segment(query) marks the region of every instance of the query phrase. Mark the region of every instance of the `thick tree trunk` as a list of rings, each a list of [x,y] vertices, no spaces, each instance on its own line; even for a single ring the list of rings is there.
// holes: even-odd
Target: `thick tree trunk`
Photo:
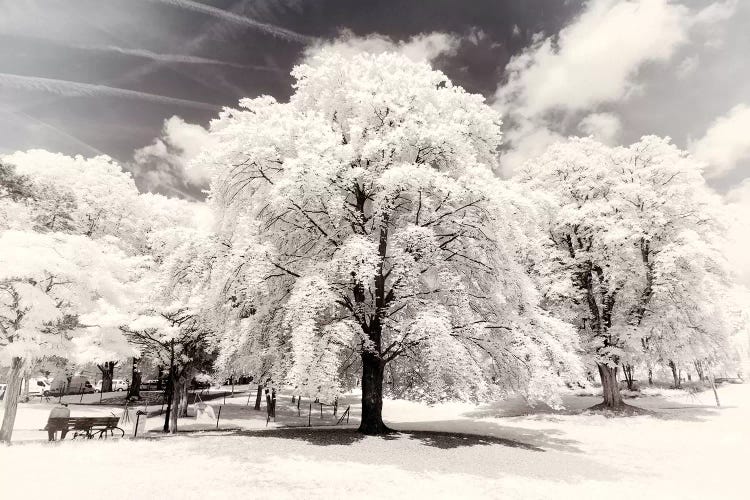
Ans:
[[[112,392],[112,383],[114,375],[114,370],[117,363],[114,361],[108,361],[103,364],[97,366],[101,372],[102,376],[102,380],[101,391],[103,393],[108,392]]]
[[[11,363],[11,368],[9,374],[9,378],[4,398],[4,415],[0,432],[0,442],[5,443],[10,443],[11,441],[21,388],[23,363],[23,359],[18,357],[13,357]]]
[[[378,435],[390,432],[390,430],[384,423],[382,419],[382,390],[384,367],[384,363],[376,355],[366,352],[362,354],[363,375],[362,378],[362,417],[358,432],[369,435]]]
[[[254,409],[258,411],[260,411],[262,398],[263,386],[258,384],[257,388],[257,392]]]
[[[680,376],[676,366],[674,362],[670,360],[668,364],[672,372],[673,376],[674,384],[674,388],[678,389],[681,387]]]
[[[141,374],[138,368],[137,362],[138,362],[137,358],[133,358],[131,380],[130,386],[128,390],[127,399],[140,399]]]
[[[597,365],[599,372],[602,386],[603,402],[604,406],[611,408],[616,408],[622,406],[623,403],[618,384],[617,377],[617,368],[612,368],[607,365],[598,363]]]

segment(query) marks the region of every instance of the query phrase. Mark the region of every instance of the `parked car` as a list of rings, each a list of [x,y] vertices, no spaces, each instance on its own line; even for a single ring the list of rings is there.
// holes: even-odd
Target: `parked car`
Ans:
[[[128,391],[128,381],[121,379],[112,379],[112,391]],[[100,392],[103,384],[103,380],[98,380],[94,387],[96,393]]]
[[[194,390],[199,389],[206,389],[211,387],[211,383],[209,381],[205,380],[200,380],[193,378],[190,384],[190,388]]]
[[[29,395],[39,395],[48,396],[51,394],[52,386],[49,380],[44,378],[29,378]]]
[[[49,392],[50,395],[73,394],[90,393],[94,393],[95,389],[88,379],[83,376],[73,376],[69,383],[66,377],[57,377],[52,380]]]
[[[141,382],[141,386],[140,389],[145,391],[152,390],[158,390],[159,385],[159,381],[156,379],[150,379]]]

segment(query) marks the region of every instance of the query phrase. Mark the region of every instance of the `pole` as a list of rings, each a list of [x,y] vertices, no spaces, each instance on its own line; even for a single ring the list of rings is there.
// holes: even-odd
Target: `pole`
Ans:
[[[216,428],[218,431],[219,427],[219,423],[221,414],[222,407],[220,404],[219,411],[217,417],[217,421]]]
[[[308,426],[309,427],[311,427],[311,413],[312,403],[310,403],[309,406]]]
[[[80,389],[80,398],[79,403],[82,403],[83,395],[84,395],[83,388],[84,384],[82,383],[80,386],[79,391]]]

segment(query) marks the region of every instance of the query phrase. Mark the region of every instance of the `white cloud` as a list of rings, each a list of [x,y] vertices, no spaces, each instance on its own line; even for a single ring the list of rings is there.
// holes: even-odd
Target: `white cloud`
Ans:
[[[553,37],[537,36],[529,47],[511,60],[507,67],[508,81],[497,89],[495,105],[506,117],[506,139],[511,147],[501,159],[504,171],[512,170],[526,153],[537,149],[541,138],[580,133],[593,135],[599,140],[612,143],[621,137],[653,133],[652,125],[633,134],[623,123],[631,125],[627,119],[639,116],[628,112],[624,103],[650,91],[648,73],[670,75],[687,76],[697,70],[699,58],[683,52],[694,47],[697,40],[715,39],[721,23],[731,17],[736,7],[735,0],[714,1],[702,0],[702,8],[689,8],[683,0],[590,0],[576,19]],[[617,115],[600,112],[603,106],[616,111]]]
[[[142,189],[167,193],[192,196],[201,189],[207,187],[209,180],[209,174],[190,162],[204,149],[209,147],[213,140],[207,129],[199,125],[188,123],[176,115],[165,121],[161,137],[154,140],[152,144],[134,151],[134,160],[135,164],[131,166]]]
[[[436,32],[414,36],[407,41],[395,41],[384,35],[374,34],[363,37],[358,37],[348,31],[343,31],[340,37],[332,41],[320,42],[307,48],[305,52],[307,58],[324,49],[334,50],[344,54],[353,54],[364,52],[376,54],[386,52],[399,52],[415,61],[430,61],[443,54],[454,54],[458,47],[460,40],[452,35]]]
[[[750,162],[750,105],[740,104],[731,109],[728,113],[718,118],[711,124],[706,133],[702,138],[690,144],[690,150],[695,156],[708,164],[705,173],[707,177],[718,177],[731,171],[744,161]]]
[[[634,1],[592,0],[579,18],[560,32],[556,38],[545,38],[512,59],[507,68],[512,73],[509,82],[497,92],[501,106],[510,106],[525,116],[534,116],[553,110],[585,110],[602,103],[623,98],[633,87],[633,78],[644,63],[669,59],[679,45],[685,42],[689,25],[689,12],[685,7],[666,0],[638,0]]]
[[[592,113],[584,117],[578,125],[578,130],[588,136],[592,136],[597,140],[606,144],[613,145],[621,132],[622,126],[621,120],[615,113]]]

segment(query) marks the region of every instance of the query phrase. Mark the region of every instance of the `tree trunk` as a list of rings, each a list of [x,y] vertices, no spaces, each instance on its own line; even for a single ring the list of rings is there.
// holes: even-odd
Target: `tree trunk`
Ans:
[[[182,382],[179,412],[179,417],[188,417],[189,389],[189,384],[186,377]]]
[[[29,391],[30,391],[29,382],[30,384],[29,377],[29,373],[25,371],[23,378],[23,397],[22,401],[24,402],[28,402],[30,400],[30,396]]]
[[[23,363],[23,359],[18,357],[13,357],[4,399],[4,415],[0,432],[0,442],[6,443],[10,443],[17,411],[19,396],[21,389]]]
[[[186,386],[184,377],[180,376],[181,377],[175,377],[171,382],[173,389],[172,403],[170,415],[170,424],[169,433],[174,435],[177,431],[177,420],[180,415],[181,405],[184,387]]]
[[[603,402],[604,406],[611,408],[622,407],[623,403],[618,384],[617,377],[618,368],[612,368],[607,365],[597,363],[602,386]]]
[[[674,388],[680,388],[681,386],[680,374],[676,366],[673,361],[669,361],[669,365],[673,375]]]
[[[139,371],[137,363],[138,362],[137,358],[133,358],[132,367],[131,383],[128,392],[127,399],[140,399],[141,372]]]
[[[708,369],[708,378],[715,397],[717,408],[720,408],[720,402],[717,390],[716,388],[714,376],[712,371],[710,367]]]
[[[384,367],[384,363],[375,355],[365,351],[362,355],[362,367],[363,371],[362,382],[362,412],[361,423],[359,427],[358,432],[369,435],[377,435],[389,433],[391,431],[384,423],[382,419],[382,390]]]
[[[649,385],[653,385],[653,371],[650,367],[648,370],[648,377]]]
[[[113,361],[108,361],[103,364],[97,366],[101,372],[102,376],[101,393],[112,392],[112,382],[114,375],[114,370],[117,362]]]
[[[695,368],[701,382],[705,381],[705,377],[703,368],[702,363],[700,360],[695,360],[694,363]]]
[[[635,390],[634,381],[634,366],[630,364],[623,364],[623,373],[625,377],[627,385],[628,390],[632,391]]]
[[[254,409],[258,411],[260,411],[261,407],[262,396],[263,386],[258,384],[257,388],[257,392],[255,404]]]

